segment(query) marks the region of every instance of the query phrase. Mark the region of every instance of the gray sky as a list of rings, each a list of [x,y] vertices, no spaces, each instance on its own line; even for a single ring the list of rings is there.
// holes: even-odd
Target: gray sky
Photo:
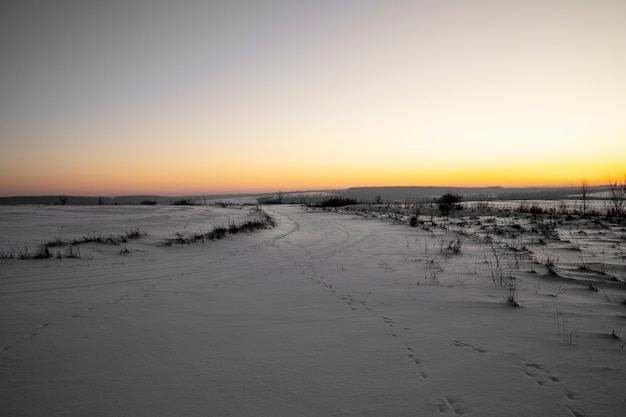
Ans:
[[[5,181],[1,194],[67,189],[78,171],[90,181],[70,188],[85,193],[91,188],[111,192],[128,186],[135,190],[218,190],[311,188],[395,184],[562,184],[588,177],[593,183],[622,170],[626,144],[626,2],[614,0],[497,1],[493,0],[443,1],[35,1],[3,2],[0,8],[0,139],[3,149],[0,172]],[[134,171],[132,188],[127,171]]]

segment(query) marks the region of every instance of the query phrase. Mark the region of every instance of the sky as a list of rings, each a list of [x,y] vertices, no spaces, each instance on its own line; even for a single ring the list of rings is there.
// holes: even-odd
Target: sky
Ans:
[[[0,195],[57,195],[190,194],[333,189],[360,186],[438,185],[461,186],[533,186],[599,184],[626,171],[626,0],[351,1],[146,1],[2,1],[0,16]]]

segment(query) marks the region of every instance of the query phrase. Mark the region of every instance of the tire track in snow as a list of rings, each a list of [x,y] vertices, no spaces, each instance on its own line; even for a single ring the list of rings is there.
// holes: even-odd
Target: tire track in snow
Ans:
[[[389,244],[374,233],[363,234],[360,230],[361,237],[354,238],[355,231],[347,228],[345,223],[337,222],[330,219],[322,224],[326,227],[331,227],[333,231],[343,233],[345,237],[338,242],[326,243],[325,247],[321,250],[317,248],[319,241],[300,249],[306,252],[306,259],[291,255],[291,259],[304,276],[335,293],[335,286],[316,270],[316,263],[318,259],[324,261],[369,239],[376,241],[383,245]],[[351,311],[365,313],[380,321],[391,330],[387,335],[395,339],[399,337],[401,332],[409,332],[411,328],[399,326],[393,318],[376,312],[369,306],[367,301],[360,298],[352,293],[345,293],[339,298]],[[421,381],[427,381],[428,375],[422,368],[422,361],[412,346],[407,346],[405,355],[412,365],[417,367],[417,375]],[[458,411],[455,415],[460,416],[464,414],[466,409],[459,400],[445,398],[439,401],[443,404],[453,404],[449,409]],[[371,260],[385,272],[393,273],[397,271],[384,259]],[[321,223],[317,221],[312,221],[307,225],[300,228],[312,227],[317,228]],[[445,410],[444,405],[439,405],[438,409]]]
[[[274,240],[283,255],[303,276],[332,293],[336,292],[334,284],[324,275],[319,272],[316,266],[318,262],[322,262],[334,257],[367,238],[367,235],[358,230],[349,228],[345,223],[332,218],[328,213],[318,212],[300,212],[296,220],[292,214],[285,211],[276,214],[278,218],[285,217],[293,226],[290,232]],[[350,309],[355,310],[357,305],[365,306],[365,302],[356,299],[350,293],[339,298],[346,303]],[[324,216],[324,222],[319,221],[318,216]],[[285,239],[290,236],[290,240]]]
[[[426,402],[426,405],[433,406],[440,415],[460,417],[468,415],[471,411],[462,397],[456,394],[447,394],[437,399],[436,401]],[[417,371],[417,375],[422,382],[428,383],[429,375],[424,371],[423,366],[424,361],[413,346],[405,346],[405,352],[406,358]],[[464,348],[470,351],[481,354],[486,353],[486,350],[454,339],[455,346]],[[400,328],[395,320],[387,315],[376,315],[382,320],[384,324],[395,330]],[[392,267],[386,259],[377,259],[377,265],[385,272],[396,273],[396,269]],[[386,241],[373,232],[369,237],[379,242],[383,245],[390,245],[394,243]],[[399,336],[397,332],[393,332],[389,335],[395,338]],[[412,330],[408,327],[401,327],[404,331],[409,332]]]

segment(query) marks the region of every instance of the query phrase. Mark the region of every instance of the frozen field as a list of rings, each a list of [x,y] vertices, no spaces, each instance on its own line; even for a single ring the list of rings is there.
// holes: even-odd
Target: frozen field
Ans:
[[[249,217],[249,208],[141,206],[130,207],[0,207],[0,247],[7,253],[56,239],[63,242],[89,235],[123,235],[136,228],[146,235],[121,243],[83,243],[78,258],[0,259],[0,411],[7,416],[541,416],[626,416],[626,296],[623,228],[582,219],[537,230],[529,218],[478,216],[412,228],[373,213],[344,214],[304,210],[295,206],[272,206],[264,209],[278,221],[275,228],[187,244],[161,244],[169,237],[199,233]]]
[[[21,251],[26,247],[35,248],[38,244],[59,239],[63,241],[77,239],[87,236],[117,236],[136,229],[143,233],[148,233],[148,238],[161,239],[181,234],[205,233],[213,227],[239,221],[246,216],[250,208],[232,206],[228,209],[217,206],[152,206],[146,205],[136,206],[82,206],[0,206],[0,248],[6,251]]]

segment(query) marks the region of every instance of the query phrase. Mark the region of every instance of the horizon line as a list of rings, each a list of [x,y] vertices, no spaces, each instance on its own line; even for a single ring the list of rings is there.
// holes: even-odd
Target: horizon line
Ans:
[[[526,189],[556,189],[581,188],[581,184],[571,184],[569,185],[538,185],[516,186],[497,185],[481,186],[462,186],[440,185],[413,185],[357,186],[337,188],[295,189],[284,190],[278,189],[270,191],[265,190],[255,191],[210,192],[174,193],[169,192],[157,193],[141,193],[115,194],[80,194],[62,193],[30,194],[22,194],[0,195],[0,198],[57,197],[107,198],[136,197],[160,197],[167,198],[186,197],[231,196],[248,196],[268,194],[287,193],[321,192],[338,191],[343,191],[353,189],[382,188],[432,188],[455,189],[492,189],[496,188],[503,189],[519,190]],[[588,185],[589,188],[595,188],[608,187],[610,184],[599,184],[595,185]]]

